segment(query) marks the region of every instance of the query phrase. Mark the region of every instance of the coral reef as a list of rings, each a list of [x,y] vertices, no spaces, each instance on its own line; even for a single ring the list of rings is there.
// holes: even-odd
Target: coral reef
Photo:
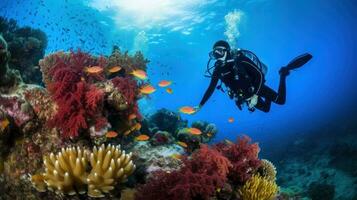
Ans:
[[[148,142],[139,142],[134,145],[131,149],[133,156],[137,161],[136,162],[138,167],[142,166],[144,168],[146,175],[156,171],[163,171],[170,172],[176,170],[180,168],[182,164],[181,160],[175,157],[175,155],[183,155],[185,152],[183,148],[177,145],[167,145],[153,146]]]
[[[208,143],[212,140],[211,139],[215,137],[215,136],[218,132],[218,130],[215,124],[203,121],[196,121],[192,123],[191,127],[197,128],[202,131],[201,140],[202,143]]]
[[[126,180],[127,177],[135,171],[135,166],[131,160],[131,154],[126,154],[125,151],[120,150],[120,146],[108,145],[102,145],[98,150],[95,146],[90,154],[84,148],[76,147],[78,148],[71,147],[63,148],[57,155],[51,154],[44,158],[45,173],[42,175],[36,175],[32,176],[32,182],[34,186],[38,191],[43,192],[45,191],[43,185],[46,184],[47,188],[52,191],[56,191],[56,193],[73,195],[77,193],[82,194],[86,192],[85,186],[88,185],[87,194],[91,197],[104,197],[104,193],[108,193],[112,190],[116,184]],[[88,172],[88,163],[90,163],[90,172]]]
[[[146,66],[149,62],[148,60],[144,58],[143,54],[141,52],[137,52],[133,55],[135,56],[130,56],[126,50],[123,54],[120,50],[118,46],[114,46],[113,49],[112,54],[109,56],[108,61],[108,68],[115,66],[119,66],[123,68],[124,69],[126,74],[130,74],[133,70],[137,70],[138,69],[146,71]]]
[[[215,148],[220,152],[226,157],[227,157],[232,164],[233,165],[228,176],[231,181],[235,184],[238,185],[242,184],[248,180],[255,173],[256,173],[262,162],[258,159],[259,147],[257,143],[252,144],[250,143],[251,139],[247,136],[244,136],[237,139],[237,143],[224,143],[222,142],[215,145]]]
[[[88,77],[88,81],[83,81],[83,78],[87,76],[84,69],[89,66],[94,66],[104,63],[99,59],[92,58],[89,54],[87,54],[80,51],[74,52],[72,51],[68,54],[64,55],[60,52],[54,59],[52,55],[47,62],[46,59],[40,63],[42,69],[50,74],[43,76],[45,77],[48,90],[54,101],[58,106],[58,110],[49,123],[53,127],[58,127],[61,131],[64,138],[79,136],[80,130],[87,129],[92,125],[98,130],[106,126],[106,120],[102,113],[102,107],[104,99],[104,92],[89,82],[97,79],[101,80],[102,76]],[[53,64],[52,66],[44,65],[49,63]],[[53,58],[55,61],[51,62]]]
[[[8,49],[8,45],[4,38],[0,34],[0,93],[7,94],[16,91],[17,87],[23,83],[22,79],[18,71],[10,68],[9,66],[10,58],[10,53]],[[0,20],[1,22],[1,17]]]
[[[239,191],[240,195],[243,200],[273,200],[275,197],[278,191],[278,187],[274,181],[271,181],[264,178],[258,175],[253,175],[244,185]]]
[[[150,140],[151,144],[155,146],[156,145],[164,145],[173,143],[175,140],[175,139],[169,132],[165,131],[159,131],[155,133]]]
[[[41,84],[41,74],[37,66],[39,61],[44,55],[47,44],[47,38],[45,33],[38,29],[33,29],[29,27],[19,27],[14,19],[10,19],[0,17],[0,32],[8,43],[8,48],[11,54],[11,59],[9,59],[9,64],[10,68],[18,70],[22,72],[22,77],[25,83],[32,83]]]
[[[149,120],[150,122],[150,126],[149,128],[151,133],[155,133],[160,130],[161,131],[166,131],[172,134],[176,134],[174,133],[181,128],[187,127],[187,121],[183,120],[181,120],[181,118],[179,114],[168,110],[164,108],[162,108],[157,111],[157,112],[150,116]]]
[[[230,162],[217,151],[213,149],[210,149],[206,146],[202,146],[201,149],[193,154],[191,159],[184,158],[184,164],[182,168],[168,173],[164,171],[157,171],[147,183],[138,189],[136,199],[158,199],[156,200],[165,199],[210,199],[216,192],[217,188],[222,188],[227,180],[226,174],[227,175]]]

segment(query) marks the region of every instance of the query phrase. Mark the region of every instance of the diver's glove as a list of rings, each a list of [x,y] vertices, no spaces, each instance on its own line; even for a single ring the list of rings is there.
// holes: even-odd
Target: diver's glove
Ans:
[[[200,105],[194,107],[195,113],[199,112],[202,106]]]
[[[258,101],[258,95],[254,94],[253,96],[247,99],[246,100],[249,108],[251,109],[255,107],[257,105]]]

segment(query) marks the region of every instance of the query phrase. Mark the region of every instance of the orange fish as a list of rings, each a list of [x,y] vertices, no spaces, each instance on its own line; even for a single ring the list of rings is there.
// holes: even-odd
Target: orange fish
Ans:
[[[140,135],[136,137],[135,138],[136,141],[145,141],[149,140],[150,137],[147,135],[143,134],[141,135]]]
[[[138,131],[139,130],[140,130],[142,126],[141,125],[140,123],[136,123],[135,127],[134,125],[134,130]]]
[[[118,136],[118,133],[114,131],[109,131],[106,133],[106,137],[109,138],[114,138]]]
[[[234,122],[234,118],[232,117],[231,116],[228,120],[229,123],[233,123]]]
[[[5,130],[9,125],[10,123],[8,119],[6,118],[0,121],[0,128],[1,130]]]
[[[180,154],[173,154],[169,157],[179,160],[182,158],[182,155]]]
[[[182,107],[178,110],[182,113],[187,114],[193,114],[197,111],[192,107],[188,106],[183,106],[185,107]]]
[[[135,70],[130,73],[137,78],[141,79],[142,80],[146,80],[147,79],[147,75],[145,71],[141,70]]]
[[[115,67],[110,67],[112,68],[108,69],[108,72],[113,73],[119,72],[122,68],[119,66],[113,66]]]
[[[140,130],[141,128],[141,124],[139,123],[137,123],[128,130],[124,132],[125,137],[126,136],[130,134],[131,132]]]
[[[194,128],[188,128],[187,130],[190,134],[195,135],[201,135],[202,133],[200,129]]]
[[[136,118],[137,118],[136,114],[132,113],[134,114],[130,114],[128,118],[128,120],[132,120]]]
[[[150,94],[156,91],[156,90],[153,86],[149,85],[147,85],[143,86],[140,90],[140,92],[143,94]]]
[[[161,87],[166,87],[172,84],[172,81],[162,80],[158,85]]]
[[[93,66],[91,67],[87,67],[83,70],[86,70],[84,71],[90,74],[98,74],[102,72],[103,72],[103,68],[99,66]]]
[[[189,146],[184,142],[178,141],[177,144],[182,147],[186,148]]]
[[[166,91],[168,94],[172,94],[173,92],[174,91],[170,88],[166,88]]]

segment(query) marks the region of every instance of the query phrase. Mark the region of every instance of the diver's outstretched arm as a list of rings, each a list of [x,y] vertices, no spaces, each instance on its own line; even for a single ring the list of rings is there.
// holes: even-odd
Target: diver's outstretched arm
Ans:
[[[199,107],[202,107],[211,96],[213,93],[215,89],[219,79],[218,76],[218,72],[216,71],[214,71],[212,76],[211,81],[208,88],[207,89],[199,105]]]

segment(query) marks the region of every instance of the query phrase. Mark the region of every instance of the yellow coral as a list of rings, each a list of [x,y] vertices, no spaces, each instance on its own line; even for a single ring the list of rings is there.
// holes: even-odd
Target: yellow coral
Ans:
[[[278,187],[274,181],[271,181],[262,177],[258,175],[253,175],[244,185],[239,191],[239,193],[243,200],[272,200],[276,195],[278,191]]]
[[[271,181],[275,181],[276,180],[276,176],[277,172],[275,167],[273,163],[268,160],[264,159],[262,159],[261,166],[259,169],[259,174],[263,177]]]
[[[118,147],[112,145],[108,145],[106,148],[103,144],[98,150],[95,146],[90,156],[90,161],[92,168],[92,170],[87,179],[88,185],[88,195],[92,197],[104,197],[103,193],[108,193],[109,191],[114,189],[114,184],[116,180],[120,180],[125,181],[128,175],[134,171],[135,167],[131,159],[131,153],[126,155],[125,151],[121,151]]]
[[[88,185],[87,192],[89,197],[104,197],[103,193],[107,193],[114,188],[116,183],[125,181],[128,176],[136,169],[131,159],[131,153],[126,155],[125,151],[121,151],[119,146],[110,145],[106,146],[103,144],[100,148],[94,147],[92,153],[91,153],[83,148],[77,147],[78,148],[70,147],[65,149],[63,148],[56,156],[52,153],[44,158],[45,173],[41,175],[34,175],[31,180],[35,188],[40,192],[44,192],[45,190],[44,184],[46,184],[48,190],[54,191],[57,193],[73,195],[77,193],[82,194],[86,192],[86,185]]]
[[[86,168],[88,164],[87,155],[87,151],[81,148],[69,148],[64,149],[55,156],[52,152],[49,156],[45,156],[44,160],[45,170],[46,171],[43,175],[45,183],[46,183],[49,190],[53,190],[58,193],[62,193],[72,195],[76,194],[76,190],[80,193],[84,193],[85,191],[86,178],[87,176]]]

